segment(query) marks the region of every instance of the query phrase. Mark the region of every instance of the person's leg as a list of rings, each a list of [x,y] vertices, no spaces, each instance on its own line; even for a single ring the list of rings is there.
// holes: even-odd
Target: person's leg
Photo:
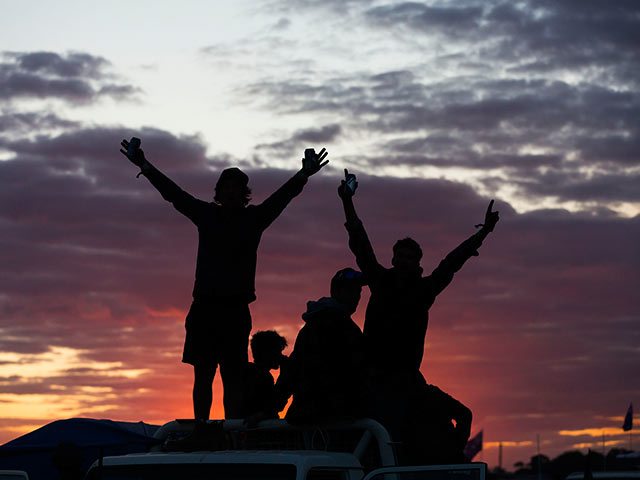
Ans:
[[[223,398],[226,419],[239,418],[245,418],[245,385],[248,360],[248,344],[251,327],[251,319],[248,305],[237,305],[229,309],[228,324],[224,341],[224,352],[220,359],[220,374],[224,389]]]
[[[220,372],[224,390],[223,397],[223,401],[225,412],[225,419],[241,418],[245,417],[245,388],[246,367],[249,359],[246,354],[244,360],[221,362],[220,368]]]
[[[195,420],[209,420],[212,399],[212,384],[218,364],[215,349],[211,347],[212,339],[211,316],[211,304],[200,299],[194,299],[185,321],[185,327],[186,333],[182,361],[192,365],[194,369],[194,380],[192,396]]]
[[[212,403],[212,385],[216,370],[216,366],[204,365],[194,365],[194,377],[193,398],[194,418],[197,420],[208,420],[210,415],[210,411]]]

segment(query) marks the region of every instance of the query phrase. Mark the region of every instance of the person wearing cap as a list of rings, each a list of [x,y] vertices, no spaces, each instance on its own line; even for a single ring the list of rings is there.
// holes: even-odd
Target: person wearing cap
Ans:
[[[422,250],[416,241],[408,237],[397,241],[393,248],[392,268],[385,268],[378,261],[362,222],[356,212],[353,199],[357,186],[352,175],[345,170],[345,177],[338,189],[338,194],[342,201],[346,219],[345,225],[349,236],[349,246],[356,258],[356,262],[366,277],[371,294],[366,310],[363,334],[368,372],[369,387],[375,389],[373,410],[378,419],[397,437],[403,435],[412,419],[407,417],[409,405],[414,395],[423,395],[426,383],[420,371],[428,322],[428,311],[437,297],[449,284],[468,259],[479,254],[477,250],[499,220],[498,211],[492,211],[493,199],[489,204],[482,228],[448,254],[430,275],[423,276],[420,264]],[[346,184],[351,179],[352,189]]]
[[[364,280],[360,272],[347,267],[337,272],[331,280],[330,297],[323,297],[316,301],[308,301],[306,313],[301,314],[305,324],[298,333],[293,350],[276,383],[276,394],[280,400],[278,411],[283,410],[289,397],[294,396],[285,418],[291,424],[315,424],[363,416],[363,391],[362,378],[364,355],[361,330],[351,318],[358,305]]]
[[[238,168],[228,168],[222,171],[215,187],[213,203],[198,199],[183,190],[147,160],[142,149],[123,139],[121,152],[140,169],[139,175],[144,175],[168,202],[194,223],[198,230],[198,245],[193,300],[185,322],[186,336],[182,361],[194,366],[193,406],[195,419],[203,421],[209,418],[212,401],[212,385],[216,370],[219,364],[224,391],[223,400],[226,418],[242,418],[244,414],[244,378],[248,361],[248,340],[252,325],[249,304],[255,300],[255,277],[258,246],[263,232],[282,212],[291,200],[301,192],[309,177],[318,172],[328,161],[322,162],[328,153],[323,149],[317,154],[311,148],[305,155],[302,168],[280,188],[259,205],[249,205],[251,191],[248,185],[248,176]]]

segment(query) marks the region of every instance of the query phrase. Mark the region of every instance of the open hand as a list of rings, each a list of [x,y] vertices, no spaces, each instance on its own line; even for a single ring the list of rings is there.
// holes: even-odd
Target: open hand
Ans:
[[[324,147],[320,152],[316,153],[314,151],[314,156],[311,158],[303,158],[302,163],[303,165],[302,170],[308,177],[316,173],[330,161],[327,160],[322,162],[328,154]]]
[[[341,180],[341,184],[338,188],[338,194],[340,198],[345,199],[350,198],[354,195],[358,185],[358,183],[354,174],[349,174],[347,169],[344,169],[345,179]],[[352,185],[352,187],[349,186]]]
[[[129,141],[124,138],[121,142],[121,147],[120,152],[124,155],[134,164],[139,167],[142,167],[147,161],[144,154],[143,150],[137,147],[130,155],[128,151],[129,149]]]

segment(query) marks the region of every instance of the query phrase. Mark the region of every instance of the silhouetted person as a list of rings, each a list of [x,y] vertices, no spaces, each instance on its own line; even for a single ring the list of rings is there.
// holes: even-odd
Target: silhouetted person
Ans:
[[[464,454],[464,450],[470,434],[472,422],[472,411],[463,404],[434,385],[424,384],[410,400],[408,409],[407,438],[405,438],[407,462],[416,465],[433,464],[454,464],[469,463]]]
[[[428,321],[428,310],[434,302],[436,297],[451,281],[454,275],[470,257],[478,255],[477,250],[499,220],[498,212],[492,212],[493,200],[489,203],[482,228],[447,255],[430,275],[423,277],[420,262],[423,252],[415,240],[407,238],[397,241],[393,248],[392,268],[386,268],[379,264],[362,222],[358,217],[352,199],[358,184],[353,177],[351,190],[346,183],[349,178],[345,169],[345,177],[338,190],[344,208],[350,248],[354,254],[358,265],[367,279],[371,295],[366,311],[363,335],[369,370],[370,387],[375,389],[373,413],[397,438],[401,437],[407,423],[407,406],[414,395],[419,395],[424,380],[419,370],[423,355]]]
[[[245,391],[245,416],[255,422],[264,419],[278,417],[277,413],[274,383],[274,379],[270,371],[280,368],[282,363],[289,359],[282,353],[287,345],[286,339],[273,330],[255,332],[250,343],[254,362],[248,362]]]
[[[350,268],[346,268],[337,272],[331,280],[330,296],[307,302],[307,311],[301,316],[306,323],[299,332],[286,369],[282,369],[276,384],[276,389],[281,398],[280,411],[292,393],[293,399],[285,418],[291,424],[313,424],[362,416],[362,380],[364,355],[361,329],[351,320],[351,315],[355,312],[360,299],[363,280],[362,274]]]
[[[192,305],[186,319],[186,336],[182,361],[194,366],[194,384],[193,393],[194,415],[197,420],[208,420],[212,401],[212,384],[218,364],[224,388],[223,400],[226,418],[242,418],[244,376],[248,361],[247,345],[252,322],[248,305],[255,300],[255,278],[257,249],[262,233],[280,214],[292,199],[301,192],[309,177],[319,171],[327,162],[321,163],[327,154],[324,149],[318,154],[309,148],[303,160],[303,168],[260,205],[248,205],[250,198],[247,175],[237,168],[228,168],[221,173],[215,188],[214,202],[208,202],[197,199],[182,189],[147,161],[142,150],[129,145],[128,140],[123,140],[121,152],[140,168],[141,172],[168,202],[195,224],[198,230],[199,240]]]

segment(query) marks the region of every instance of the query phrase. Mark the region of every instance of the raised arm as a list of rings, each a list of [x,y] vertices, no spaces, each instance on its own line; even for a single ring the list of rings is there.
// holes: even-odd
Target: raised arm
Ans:
[[[196,222],[201,206],[206,203],[195,198],[188,193],[184,191],[174,182],[161,172],[147,160],[142,149],[131,144],[126,140],[122,140],[120,152],[128,158],[132,163],[141,169],[137,176],[144,175],[150,182],[160,193],[164,199],[172,203],[177,210],[195,222]]]
[[[494,200],[491,200],[485,214],[484,224],[475,225],[482,228],[479,231],[463,242],[451,252],[440,263],[430,276],[425,279],[428,283],[428,286],[435,295],[439,294],[451,281],[455,273],[460,270],[466,261],[473,256],[478,256],[477,249],[482,245],[483,241],[487,236],[492,231],[499,220],[499,211],[492,211]]]
[[[329,160],[325,160],[328,154],[324,148],[318,154],[312,149],[305,149],[305,157],[302,161],[302,168],[290,179],[281,187],[263,202],[259,206],[261,211],[262,227],[267,228],[282,212],[294,197],[300,194],[309,177],[315,174],[327,164]]]
[[[341,183],[338,189],[338,194],[342,201],[346,220],[345,226],[349,235],[349,246],[356,258],[356,261],[361,271],[369,276],[373,275],[378,270],[382,267],[378,262],[365,229],[362,222],[357,215],[353,201],[353,197],[357,188],[358,184],[353,174],[349,174],[347,169],[345,169],[345,179]]]

